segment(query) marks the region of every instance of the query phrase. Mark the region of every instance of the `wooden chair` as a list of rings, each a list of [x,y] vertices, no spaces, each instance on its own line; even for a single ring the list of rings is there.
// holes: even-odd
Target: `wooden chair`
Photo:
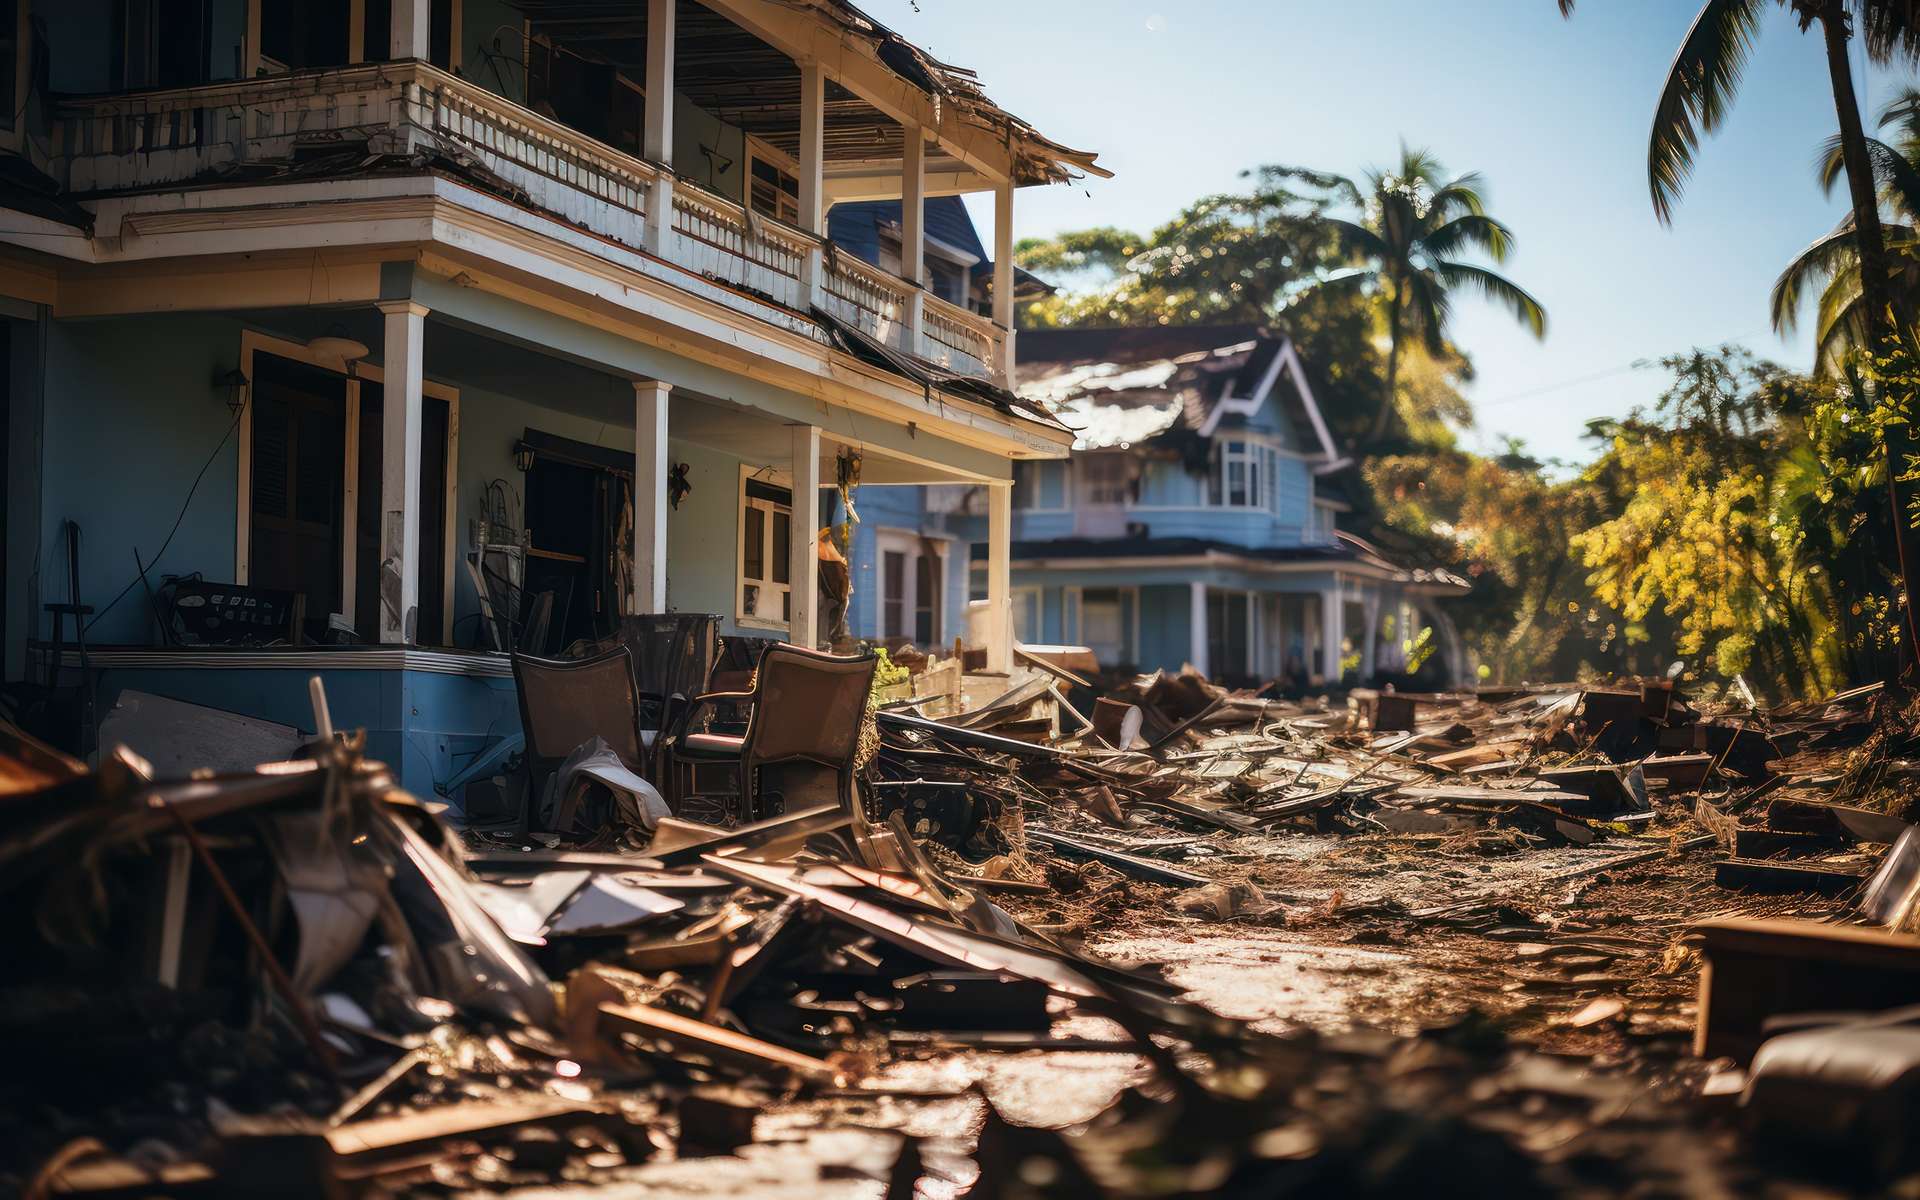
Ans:
[[[634,676],[632,652],[623,645],[590,657],[571,660],[551,660],[513,653],[512,663],[525,741],[525,790],[514,831],[523,835],[530,829],[534,807],[548,779],[579,746],[597,736],[603,738],[626,766],[643,776],[651,758],[650,739],[641,727],[641,696]]]
[[[700,696],[666,747],[671,804],[677,816],[722,825],[759,821],[827,803],[854,808],[854,767],[877,659],[876,655],[835,656],[785,644],[773,644],[761,656],[755,686],[751,692],[716,692]],[[728,703],[751,707],[743,736],[700,731],[695,722],[704,709]]]

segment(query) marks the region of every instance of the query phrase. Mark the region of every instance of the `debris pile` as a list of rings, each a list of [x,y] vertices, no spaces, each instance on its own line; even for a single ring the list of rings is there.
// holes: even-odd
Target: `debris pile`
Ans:
[[[0,887],[11,904],[0,1020],[9,1126],[0,1136],[0,1185],[33,1195],[389,1192],[652,1181],[715,1194],[849,1182],[868,1195],[1347,1194],[1494,1186],[1525,1194],[1755,1190],[1761,1180],[1738,1135],[1743,1118],[1770,1129],[1835,1087],[1878,1120],[1871,1072],[1836,1082],[1830,1064],[1910,1052],[1902,1005],[1920,1002],[1920,843],[1894,815],[1838,799],[1905,773],[1873,689],[1782,710],[1704,713],[1663,683],[1436,695],[1354,692],[1344,708],[1226,692],[1191,674],[1148,677],[1097,699],[1059,668],[1027,676],[994,703],[934,719],[912,699],[878,709],[856,797],[730,827],[659,817],[638,854],[466,840],[343,737],[324,733],[296,758],[242,775],[163,781],[125,750],[92,772],[11,732],[0,747]],[[1430,1004],[1414,1029],[1378,1010],[1316,1027],[1287,996],[1263,992],[1242,1019],[1196,1001],[1180,975],[1089,950],[1131,925],[1160,960],[1199,956],[1206,931],[1290,936],[1282,960],[1337,945],[1391,947],[1416,988],[1481,972],[1469,1005]],[[1805,1121],[1778,1145],[1848,1146],[1859,1130]],[[1867,928],[1780,921],[1787,912],[1833,918],[1864,884]],[[1696,1030],[1686,996],[1700,954],[1715,966]],[[679,1164],[718,1156],[748,1174],[673,1175]],[[1863,1169],[1877,1180],[1909,1168],[1887,1153]],[[1069,1077],[1095,1081],[1091,1101],[1055,1086]]]

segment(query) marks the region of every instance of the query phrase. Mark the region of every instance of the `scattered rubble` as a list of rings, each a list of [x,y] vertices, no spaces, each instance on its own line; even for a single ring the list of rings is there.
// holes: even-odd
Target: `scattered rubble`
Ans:
[[[1890,698],[1870,687],[1818,704],[1719,712],[1689,703],[1670,686],[1513,688],[1447,696],[1352,692],[1343,706],[1224,691],[1190,674],[1146,677],[1099,696],[1067,668],[1027,669],[998,699],[957,714],[910,695],[874,710],[856,797],[726,828],[611,804],[621,837],[466,838],[328,727],[294,759],[240,774],[165,780],[123,749],[92,771],[10,730],[0,734],[0,885],[11,904],[0,1008],[2,1186],[27,1195],[365,1194],[631,1182],[696,1193],[1015,1196],[1229,1194],[1760,1192],[1773,1170],[1874,1187],[1914,1169],[1900,1135],[1920,1012],[1920,841],[1886,802],[1912,777]]]

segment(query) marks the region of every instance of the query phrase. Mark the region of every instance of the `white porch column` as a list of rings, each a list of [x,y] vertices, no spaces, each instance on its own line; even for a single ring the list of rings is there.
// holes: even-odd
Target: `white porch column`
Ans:
[[[1247,605],[1246,632],[1246,660],[1244,667],[1246,674],[1258,680],[1265,674],[1259,630],[1259,593],[1249,590],[1245,593]]]
[[[1014,279],[1013,184],[1010,179],[997,184],[995,190],[994,279],[994,320],[1005,332],[1002,360],[998,365],[1001,385],[1009,389],[1015,388]]]
[[[1207,584],[1201,581],[1191,581],[1190,586],[1190,645],[1187,662],[1203,676],[1211,678],[1211,665],[1209,661],[1208,596]]]
[[[667,612],[666,546],[667,540],[668,398],[672,385],[655,380],[635,380],[635,466],[633,500],[633,580],[632,601],[634,615]]]
[[[643,138],[643,156],[651,162],[672,166],[675,69],[674,61],[676,0],[648,0],[645,95]]]
[[[818,560],[817,535],[819,527],[820,433],[818,426],[793,424],[790,428],[792,436],[792,511],[789,528],[789,576],[791,592],[788,642],[810,649],[816,646]]]
[[[430,58],[431,16],[431,0],[392,0],[390,11],[390,57],[395,60],[414,59],[426,60]]]
[[[1328,686],[1337,686],[1343,677],[1341,665],[1344,616],[1344,605],[1341,586],[1338,582],[1321,593],[1321,629],[1324,678]]]
[[[800,135],[798,151],[799,172],[798,187],[798,219],[802,228],[817,235],[825,234],[824,175],[824,98],[825,76],[819,62],[809,60],[800,63]]]
[[[1010,551],[1012,510],[1011,505],[1012,484],[1008,482],[988,485],[989,507],[987,581],[988,618],[987,627],[987,669],[991,672],[1011,672],[1013,659],[1012,644]]]
[[[381,493],[380,639],[382,643],[411,643],[416,640],[420,557],[420,499],[423,399],[424,318],[430,310],[412,301],[388,301],[378,305],[384,315],[382,476]]]
[[[920,335],[923,327],[926,274],[925,253],[925,139],[923,127],[910,122],[903,126],[902,193],[902,275],[913,285],[907,315],[909,342],[917,354],[920,349]]]
[[[1361,657],[1360,674],[1363,682],[1371,682],[1379,666],[1376,649],[1378,643],[1379,615],[1379,599],[1377,593],[1370,591],[1363,602],[1364,618],[1365,623],[1360,648]]]
[[[643,157],[663,168],[652,179],[646,201],[645,245],[647,250],[660,258],[670,256],[674,181],[672,170],[675,62],[674,64],[676,0],[648,0],[645,98],[642,135]]]

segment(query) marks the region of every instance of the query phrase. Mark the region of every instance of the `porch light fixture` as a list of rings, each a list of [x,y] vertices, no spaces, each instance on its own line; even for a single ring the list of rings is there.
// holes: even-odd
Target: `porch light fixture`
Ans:
[[[236,421],[245,405],[245,393],[250,381],[239,367],[235,367],[214,376],[211,382],[214,388],[226,390],[225,404]]]
[[[323,359],[339,361],[346,367],[368,356],[370,352],[367,345],[349,336],[344,326],[336,323],[321,336],[311,339],[307,344],[307,349],[316,356]]]
[[[535,449],[523,440],[519,440],[514,443],[513,453],[516,468],[523,473],[531,471],[535,462]]]

